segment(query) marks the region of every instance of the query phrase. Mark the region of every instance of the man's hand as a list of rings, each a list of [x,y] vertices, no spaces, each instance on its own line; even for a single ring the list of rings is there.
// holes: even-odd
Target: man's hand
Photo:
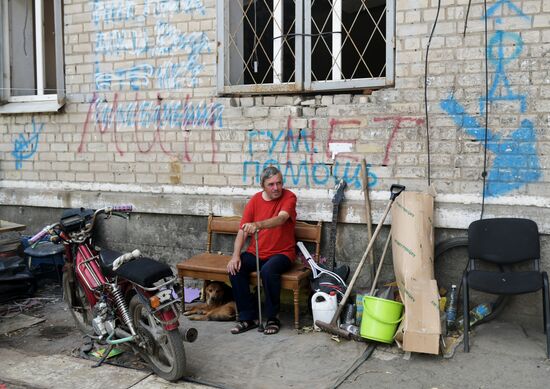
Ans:
[[[240,270],[241,265],[241,261],[240,256],[236,255],[238,256],[233,255],[231,260],[229,261],[227,266],[227,270],[229,274],[234,275]]]
[[[260,230],[260,227],[258,222],[249,222],[251,223],[247,223],[243,224],[242,229],[245,233],[245,237],[249,235],[251,235]]]

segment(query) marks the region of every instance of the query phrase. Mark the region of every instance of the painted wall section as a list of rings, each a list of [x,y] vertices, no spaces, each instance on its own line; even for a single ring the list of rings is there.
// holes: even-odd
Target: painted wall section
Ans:
[[[495,21],[497,29],[490,37],[487,46],[487,59],[492,69],[492,81],[487,95],[482,95],[479,99],[479,106],[480,118],[477,119],[467,113],[465,108],[457,101],[453,95],[446,99],[442,100],[440,106],[453,120],[457,126],[478,141],[492,153],[492,157],[489,163],[486,185],[486,192],[488,196],[496,196],[512,192],[530,183],[539,181],[542,175],[540,163],[537,151],[537,140],[533,121],[529,119],[522,119],[518,128],[508,133],[500,128],[491,129],[479,123],[484,119],[487,108],[491,108],[500,103],[513,103],[505,107],[515,107],[515,113],[518,117],[527,111],[529,95],[514,90],[506,70],[514,61],[519,61],[524,48],[524,42],[519,32],[509,32],[499,29],[506,27],[506,18],[519,17],[523,25],[529,26],[532,18],[524,14],[520,8],[513,2],[509,0],[499,0],[488,9],[484,17]],[[501,13],[507,10],[511,12],[511,16],[505,16]]]
[[[24,160],[31,159],[37,151],[40,134],[43,130],[44,124],[37,125],[32,117],[32,122],[31,131],[27,133],[27,128],[21,133],[18,136],[13,143],[13,149],[12,154],[15,159],[15,168],[18,170],[22,168],[23,162]]]

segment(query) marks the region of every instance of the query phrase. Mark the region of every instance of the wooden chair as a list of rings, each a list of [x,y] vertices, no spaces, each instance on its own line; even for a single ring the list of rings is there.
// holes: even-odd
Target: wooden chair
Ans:
[[[180,277],[182,286],[184,285],[184,277],[215,281],[229,282],[229,276],[226,269],[231,256],[212,252],[212,239],[214,234],[236,235],[239,230],[241,217],[237,216],[225,217],[218,217],[211,214],[208,219],[206,252],[194,256],[177,264],[178,276]],[[309,289],[309,280],[311,273],[311,269],[295,260],[290,270],[284,273],[281,278],[282,289],[293,290],[294,316],[294,322],[295,328],[299,329],[299,298],[301,289]],[[320,253],[322,222],[320,221],[314,224],[298,221],[295,230],[296,241],[315,243],[315,259],[319,258]],[[250,274],[250,284],[256,286],[256,271]],[[184,300],[183,295],[182,304]]]

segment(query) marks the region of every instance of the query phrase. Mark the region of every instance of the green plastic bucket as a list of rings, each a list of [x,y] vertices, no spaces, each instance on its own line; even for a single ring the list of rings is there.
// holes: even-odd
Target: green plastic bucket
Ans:
[[[392,300],[384,299],[365,295],[363,298],[363,315],[360,330],[360,335],[365,338],[385,343],[392,343],[398,325],[403,318],[403,304]]]

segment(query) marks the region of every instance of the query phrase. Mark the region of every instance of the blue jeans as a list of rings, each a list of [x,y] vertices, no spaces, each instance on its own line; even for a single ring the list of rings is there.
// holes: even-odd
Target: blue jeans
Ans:
[[[276,318],[280,308],[281,274],[290,269],[292,263],[288,257],[281,254],[277,254],[265,260],[260,260],[260,276],[262,280],[263,290],[265,297],[265,309],[268,319]],[[256,271],[256,256],[250,253],[245,252],[241,254],[241,266],[239,272],[234,275],[229,276],[232,286],[233,294],[236,302],[239,318],[239,320],[254,320],[258,318],[258,304],[254,296],[250,291],[250,286],[249,281],[250,273]]]

